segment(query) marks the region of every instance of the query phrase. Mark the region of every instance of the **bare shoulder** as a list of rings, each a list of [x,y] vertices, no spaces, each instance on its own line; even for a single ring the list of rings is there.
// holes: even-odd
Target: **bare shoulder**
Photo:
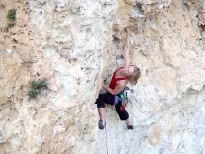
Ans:
[[[128,68],[126,67],[122,67],[122,68],[118,70],[116,75],[119,77],[127,77],[124,75],[128,70]]]

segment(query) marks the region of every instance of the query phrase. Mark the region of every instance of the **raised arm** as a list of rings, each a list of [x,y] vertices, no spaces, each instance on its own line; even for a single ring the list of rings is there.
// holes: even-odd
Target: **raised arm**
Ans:
[[[124,67],[128,67],[130,64],[129,51],[130,43],[129,39],[130,35],[129,33],[130,33],[128,28],[125,29],[126,35],[126,37],[124,49],[124,58],[125,60]]]

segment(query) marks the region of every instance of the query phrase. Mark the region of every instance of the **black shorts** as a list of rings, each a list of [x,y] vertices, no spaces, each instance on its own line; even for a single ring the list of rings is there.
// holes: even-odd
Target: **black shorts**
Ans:
[[[99,94],[99,95],[95,103],[96,105],[97,103],[97,108],[105,108],[105,104],[114,105],[115,99],[115,95],[110,95],[112,94],[103,93],[105,94]],[[121,120],[126,120],[129,118],[129,114],[124,108],[122,111],[121,107],[121,103],[123,102],[119,101],[118,102],[115,106],[115,108]]]

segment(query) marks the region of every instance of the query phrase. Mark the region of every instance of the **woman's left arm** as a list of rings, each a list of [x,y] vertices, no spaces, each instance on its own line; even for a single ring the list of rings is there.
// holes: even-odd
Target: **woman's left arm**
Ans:
[[[116,89],[112,89],[104,84],[105,83],[102,83],[102,87],[108,92],[113,95],[119,94],[124,88],[125,86],[126,85],[120,82],[115,88]]]
[[[130,64],[129,52],[130,48],[129,50],[130,46],[129,37],[130,37],[130,33],[128,28],[125,29],[126,35],[125,43],[124,52],[124,56],[125,62],[124,63],[124,67],[128,68],[128,67]]]

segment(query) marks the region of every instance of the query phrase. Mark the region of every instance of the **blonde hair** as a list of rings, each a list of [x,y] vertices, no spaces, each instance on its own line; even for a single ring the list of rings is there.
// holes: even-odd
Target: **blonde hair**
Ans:
[[[132,85],[136,85],[139,78],[140,78],[141,74],[140,68],[138,68],[138,67],[134,65],[130,65],[130,66],[134,66],[134,68],[133,72],[129,77],[129,81]]]

